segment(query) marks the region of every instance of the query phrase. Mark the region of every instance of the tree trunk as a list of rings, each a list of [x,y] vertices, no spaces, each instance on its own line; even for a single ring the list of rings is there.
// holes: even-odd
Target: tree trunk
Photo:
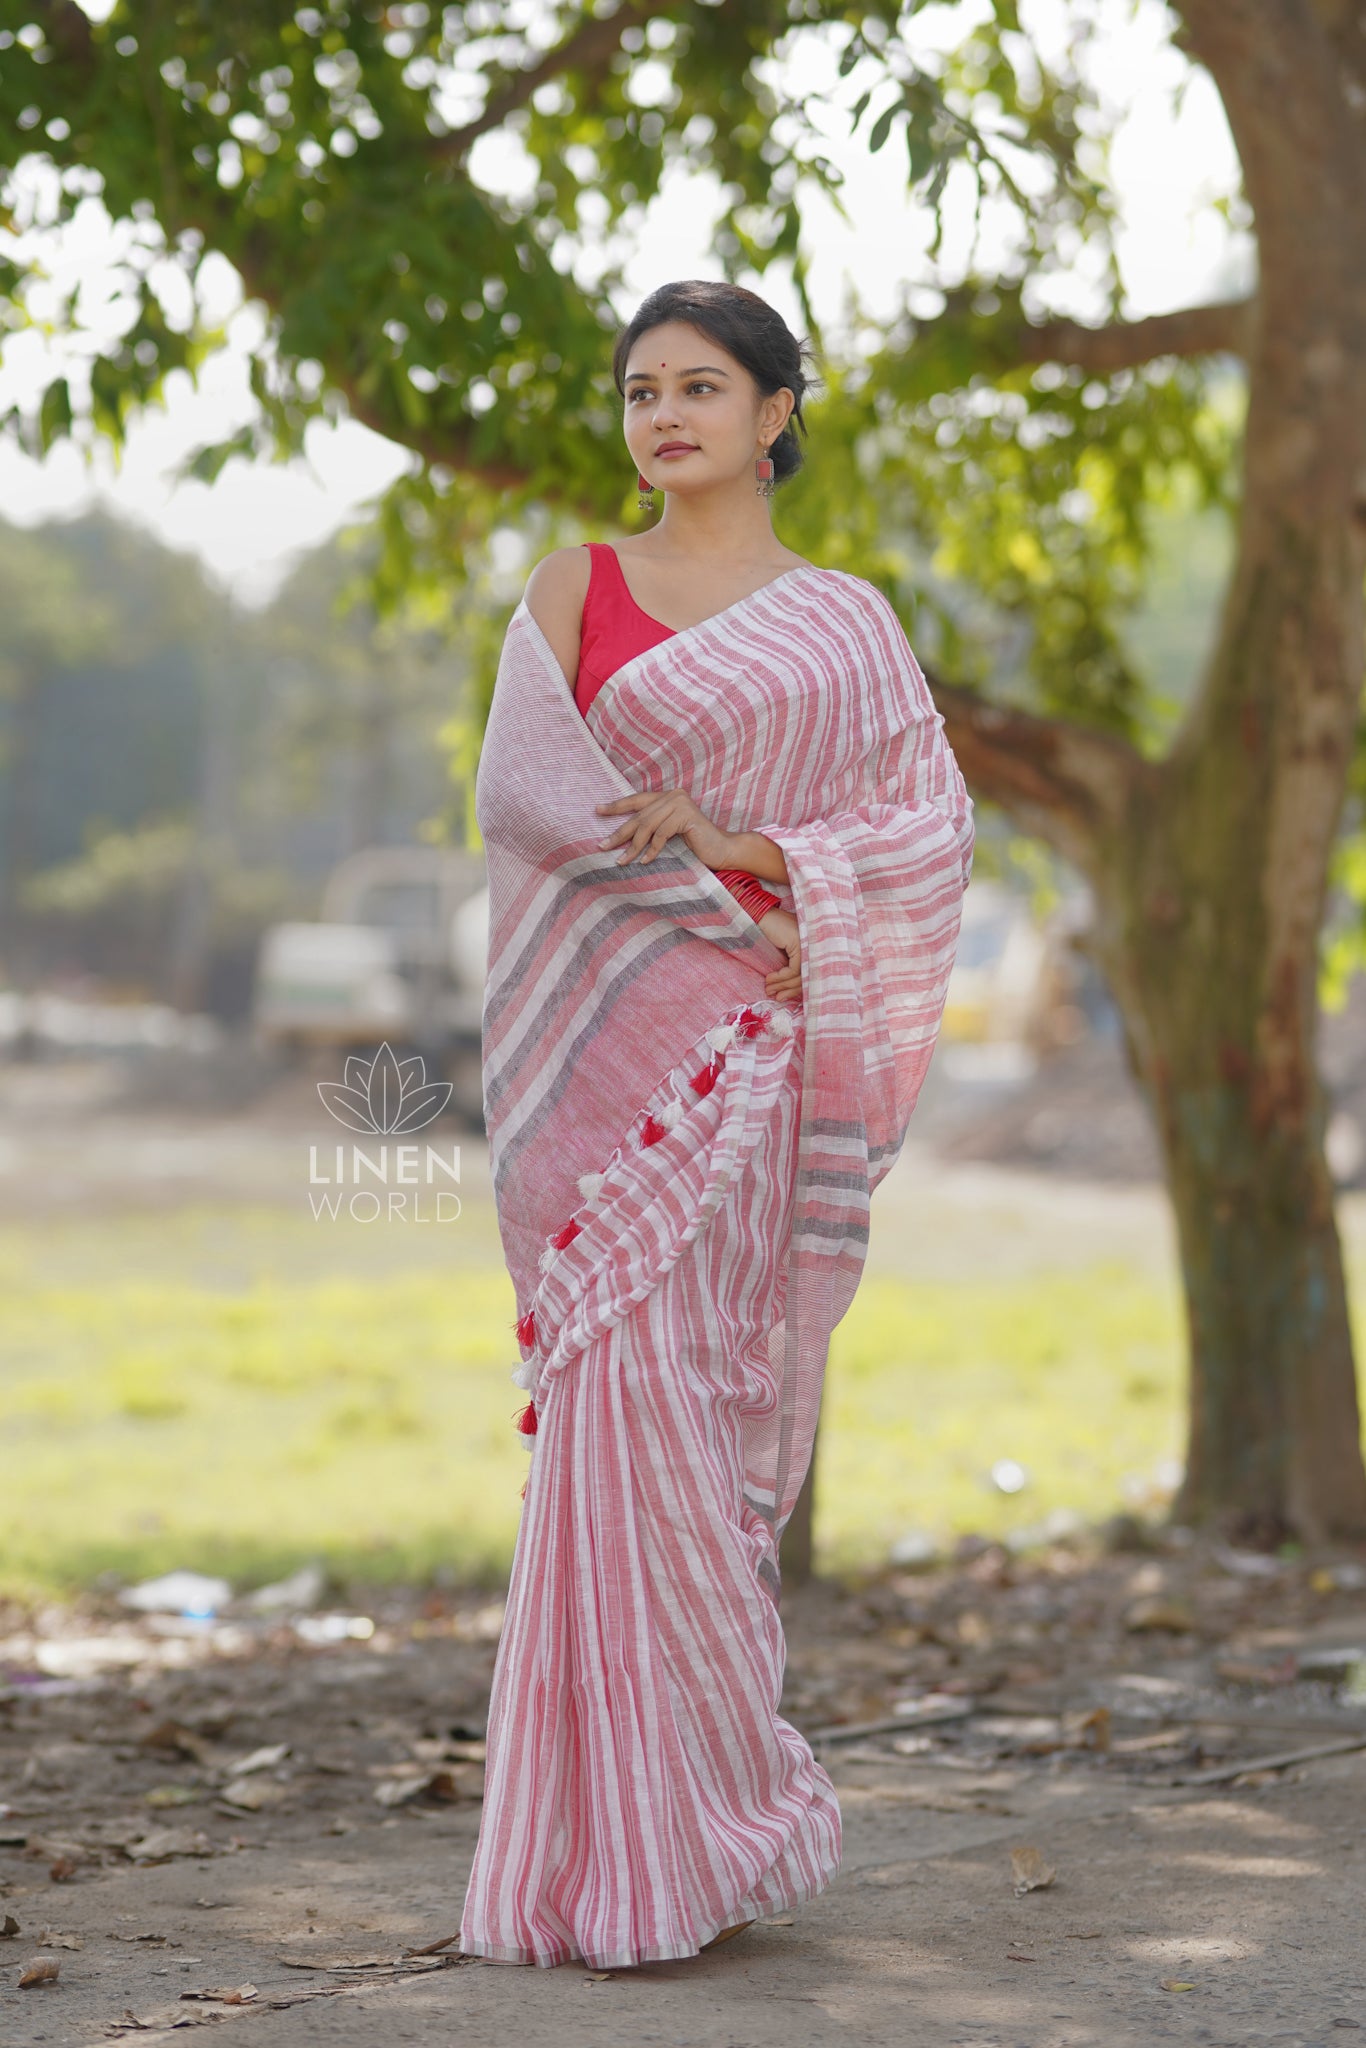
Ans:
[[[1183,991],[1209,987],[1227,968],[1217,957],[1182,959],[1160,925],[1141,954],[1111,968],[1111,978],[1122,994],[1131,1060],[1153,1107],[1162,1142],[1185,1287],[1189,1374],[1186,1471],[1172,1514],[1187,1523],[1218,1525],[1235,1540],[1269,1547],[1292,1536],[1311,1541],[1366,1532],[1366,1477],[1346,1293],[1330,1180],[1323,1153],[1324,1105],[1308,1032],[1278,1079],[1289,1091],[1273,1105],[1255,1050],[1264,1022],[1245,998],[1240,1030],[1221,1014],[1218,1032],[1194,1029]],[[1313,953],[1302,963],[1301,981],[1312,994],[1315,960]]]
[[[1183,728],[1163,761],[1067,722],[1031,718],[952,689],[936,691],[968,782],[1072,860],[1089,877],[1097,902],[1095,950],[1124,1018],[1130,1063],[1151,1102],[1164,1148],[1188,1301],[1190,1407],[1187,1473],[1174,1511],[1193,1522],[1223,1521],[1248,1539],[1366,1534],[1366,1479],[1342,1265],[1323,1146],[1324,1105],[1315,1067],[1316,984],[1328,865],[1341,819],[1362,689],[1366,555],[1366,141],[1356,104],[1366,98],[1366,40],[1353,15],[1322,0],[1180,0],[1191,46],[1221,89],[1257,222],[1261,279],[1242,337],[1250,382],[1238,551],[1216,648]]]
[[[813,1538],[816,1448],[813,1444],[812,1459],[792,1514],[780,1540],[779,1561],[781,1579],[783,1587],[795,1587],[807,1584],[813,1575]]]

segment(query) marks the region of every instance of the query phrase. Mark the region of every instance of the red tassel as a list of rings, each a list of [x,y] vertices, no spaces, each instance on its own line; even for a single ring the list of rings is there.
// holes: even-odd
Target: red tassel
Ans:
[[[668,1135],[666,1127],[650,1113],[647,1117],[641,1133],[641,1146],[651,1146],[659,1142]]]
[[[526,1408],[516,1419],[519,1433],[523,1435],[535,1435],[537,1431],[537,1417],[533,1402],[528,1402]]]
[[[763,1032],[767,1021],[764,1015],[747,1006],[735,1021],[737,1037],[751,1041]]]
[[[580,1234],[581,1226],[572,1219],[551,1237],[551,1243],[557,1249],[564,1249]]]
[[[719,1060],[715,1060],[690,1079],[690,1086],[700,1096],[706,1096],[712,1091],[719,1077],[720,1065]]]
[[[534,1347],[535,1341],[535,1329],[534,1312],[530,1309],[515,1323],[515,1332],[520,1344],[528,1348]]]

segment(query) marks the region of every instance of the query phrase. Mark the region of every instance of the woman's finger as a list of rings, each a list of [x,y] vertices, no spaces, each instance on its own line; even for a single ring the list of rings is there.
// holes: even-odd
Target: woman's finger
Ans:
[[[608,815],[623,809],[634,809],[655,800],[658,792],[629,792],[615,799],[599,803],[594,808],[601,815]]]
[[[649,850],[644,856],[644,860],[651,860],[666,847],[670,838],[676,835],[680,828],[666,820],[654,829]]]
[[[644,810],[640,815],[627,821],[616,830],[607,841],[601,843],[605,850],[613,845],[628,845],[628,850],[621,858],[628,859],[639,853],[648,842],[654,828],[650,816]]]

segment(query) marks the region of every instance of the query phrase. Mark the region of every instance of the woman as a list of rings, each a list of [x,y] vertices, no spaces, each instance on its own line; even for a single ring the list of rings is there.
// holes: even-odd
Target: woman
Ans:
[[[730,284],[691,281],[655,291],[618,340],[613,368],[642,491],[664,490],[659,524],[619,545],[557,550],[535,568],[506,637],[475,793],[492,894],[490,964],[485,1003],[485,1093],[500,1230],[517,1293],[531,1464],[490,1708],[486,1805],[460,1930],[463,1951],[503,1962],[619,1967],[688,1955],[823,1890],[839,1864],[840,1819],[831,1781],[778,1710],[784,1669],[776,1548],[810,1460],[829,1334],[851,1301],[865,1253],[869,1195],[898,1153],[938,1027],[971,857],[971,807],[918,668],[887,600],[862,578],[813,566],[774,537],[768,492],[800,467],[806,349],[758,296]]]

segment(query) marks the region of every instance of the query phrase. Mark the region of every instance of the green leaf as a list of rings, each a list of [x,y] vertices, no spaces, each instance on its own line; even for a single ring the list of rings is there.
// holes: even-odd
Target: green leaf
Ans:
[[[49,385],[43,395],[39,413],[39,441],[42,452],[45,456],[55,444],[69,434],[73,423],[73,416],[69,387],[66,378],[59,378]]]
[[[870,153],[877,154],[887,141],[894,118],[902,110],[899,104],[893,104],[881,113],[872,127],[868,145]]]

